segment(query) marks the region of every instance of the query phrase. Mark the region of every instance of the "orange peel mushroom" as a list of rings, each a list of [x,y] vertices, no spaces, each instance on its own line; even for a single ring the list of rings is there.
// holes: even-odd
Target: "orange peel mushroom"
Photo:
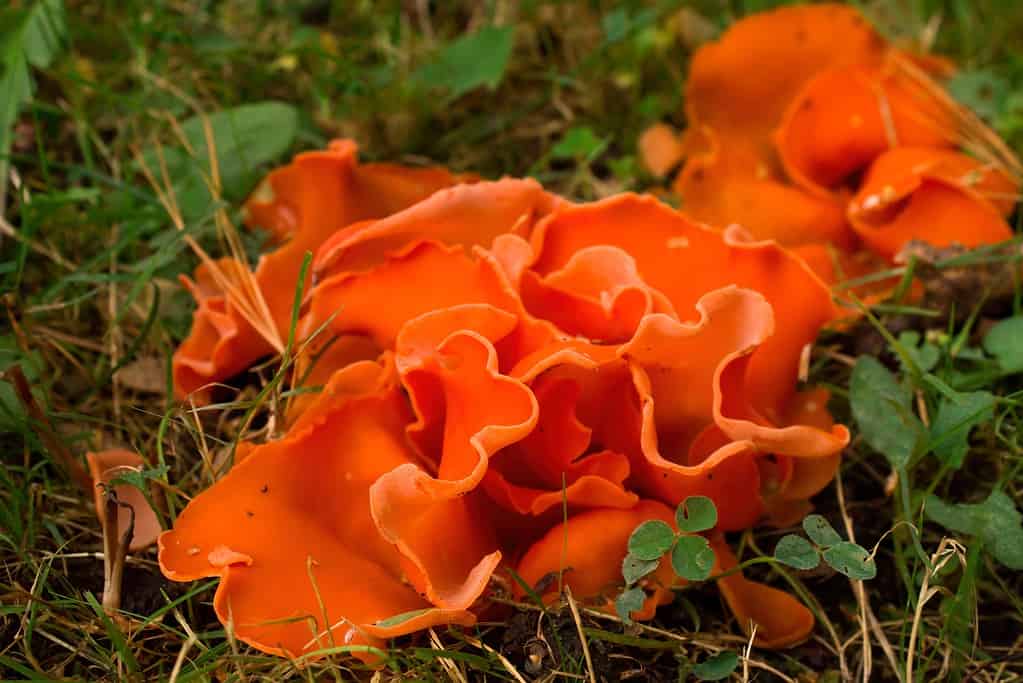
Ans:
[[[273,338],[287,339],[294,299],[305,252],[314,251],[330,236],[354,223],[385,217],[423,200],[438,190],[473,178],[469,176],[457,176],[438,168],[418,169],[389,164],[359,164],[355,142],[337,139],[324,150],[298,154],[290,165],[274,171],[246,205],[248,224],[268,229],[281,246],[261,258],[254,272],[242,264],[224,258],[217,263],[225,278],[214,278],[207,263],[197,268],[195,281],[183,276],[182,281],[200,304],[190,333],[172,358],[175,393],[180,399],[188,396],[200,403],[208,401],[212,384],[229,378],[275,350]],[[254,324],[253,317],[260,319],[263,327]],[[227,283],[235,285],[226,291]]]
[[[549,195],[534,181],[505,180],[452,187],[390,216],[344,225],[324,240],[315,257],[316,282],[305,302],[297,335],[313,347],[299,359],[308,383],[326,386],[293,402],[282,439],[246,447],[246,456],[224,477],[192,501],[160,543],[160,564],[170,578],[222,577],[213,606],[241,639],[267,652],[300,656],[334,643],[378,647],[389,637],[443,623],[472,624],[494,574],[512,566],[531,583],[560,569],[579,600],[606,608],[621,582],[621,563],[632,528],[649,519],[672,521],[671,509],[689,495],[708,495],[719,506],[719,531],[744,528],[802,505],[829,481],[849,432],[831,423],[820,395],[796,391],[802,350],[836,314],[826,286],[799,257],[773,242],[755,241],[739,226],[718,232],[649,197],[629,194],[579,206]],[[647,578],[652,595],[635,617],[648,617],[672,596],[670,566]],[[733,581],[731,603],[739,616],[756,589]],[[783,635],[762,642],[784,644],[803,625],[774,628]],[[259,586],[286,586],[267,598]],[[569,545],[564,567],[561,545],[566,533]]]
[[[213,486],[194,499],[159,541],[161,569],[170,579],[185,580],[221,576],[213,606],[223,622],[232,624],[238,638],[262,651],[294,657],[333,645],[382,646],[387,638],[443,623],[472,624],[476,618],[466,609],[471,601],[446,609],[434,607],[405,582],[399,551],[379,534],[369,507],[370,490],[382,474],[418,460],[402,435],[412,416],[394,380],[393,368],[363,360],[336,373],[313,419],[297,425],[286,438],[258,447]],[[355,649],[354,655],[373,661],[372,652]]]

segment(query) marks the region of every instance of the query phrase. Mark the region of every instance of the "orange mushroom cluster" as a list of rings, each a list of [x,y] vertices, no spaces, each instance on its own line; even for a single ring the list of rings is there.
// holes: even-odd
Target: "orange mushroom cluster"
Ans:
[[[979,121],[957,106],[934,80],[952,72],[949,64],[940,58],[910,54],[888,44],[855,8],[841,4],[793,5],[750,16],[731,26],[719,39],[700,48],[693,56],[686,86],[687,131],[678,137],[664,124],[649,129],[640,141],[640,152],[654,173],[665,174],[680,160],[686,160],[673,184],[685,211],[695,218],[716,225],[741,224],[757,238],[774,239],[799,251],[824,279],[831,282],[862,273],[871,257],[893,262],[909,240],[921,240],[940,247],[958,244],[969,247],[1007,240],[1013,234],[1006,220],[1013,207],[1018,185],[1002,169],[997,153],[982,160],[965,154],[959,149],[978,136]]]
[[[277,440],[240,449],[233,469],[193,500],[159,541],[159,561],[166,576],[181,581],[220,576],[214,607],[238,638],[266,652],[298,656],[332,645],[381,646],[389,638],[439,624],[472,624],[486,607],[486,587],[495,578],[515,587],[510,570],[543,594],[558,589],[547,577],[558,572],[580,601],[608,608],[621,590],[621,564],[632,529],[649,518],[673,522],[672,509],[689,495],[709,496],[718,508],[719,524],[711,533],[721,571],[737,565],[722,536],[764,520],[797,520],[834,474],[849,432],[831,421],[823,390],[796,390],[803,351],[836,313],[827,288],[801,259],[773,242],[755,240],[741,228],[714,230],[649,197],[628,194],[589,204],[573,204],[524,179],[460,183],[448,173],[358,164],[352,142],[337,142],[326,152],[305,154],[270,176],[270,197],[261,191],[249,204],[251,217],[287,241],[259,264],[254,278],[277,325],[289,318],[303,250],[316,250],[297,333],[298,374],[307,389],[287,409],[288,432]],[[174,357],[178,395],[204,400],[209,387],[273,350],[225,292],[200,273],[193,288],[200,305],[191,336]],[[810,612],[791,596],[734,573],[717,582],[742,629],[755,624],[759,644],[781,648],[804,639],[814,625]],[[649,597],[637,619],[671,599],[672,574],[666,562],[643,583]]]

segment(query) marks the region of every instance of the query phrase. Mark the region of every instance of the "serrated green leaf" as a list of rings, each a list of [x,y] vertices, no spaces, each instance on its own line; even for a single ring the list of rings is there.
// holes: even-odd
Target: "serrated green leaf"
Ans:
[[[925,428],[911,410],[912,393],[909,387],[900,384],[892,373],[873,357],[863,356],[857,360],[850,381],[850,402],[853,415],[859,427],[864,440],[874,449],[884,455],[897,470],[905,467],[925,436]]]
[[[991,328],[985,336],[983,342],[984,349],[991,355],[996,358],[1004,372],[1011,373],[1023,372],[1023,316],[1016,316],[1002,320]]]
[[[996,559],[1010,569],[1023,571],[1023,517],[1010,497],[1000,490],[996,490],[982,503],[952,505],[933,495],[928,496],[924,510],[928,518],[949,530],[978,537]]]
[[[704,496],[692,496],[686,498],[678,507],[675,514],[676,522],[681,532],[696,533],[712,529],[717,523],[717,512],[715,504],[711,499]]]
[[[729,650],[724,650],[712,656],[695,666],[692,671],[693,675],[698,679],[702,681],[716,681],[723,680],[732,675],[738,667],[739,663],[739,658],[736,652]]]
[[[643,589],[635,587],[623,592],[615,601],[615,608],[618,615],[625,623],[632,623],[631,613],[642,609],[644,603],[646,599],[646,595]]]
[[[820,515],[816,514],[811,514],[804,518],[802,525],[807,534],[813,542],[822,547],[827,547],[842,542],[842,538],[832,526],[829,521]]]
[[[866,580],[873,579],[877,572],[875,563],[869,552],[857,544],[847,541],[841,541],[823,551],[823,558],[827,564],[840,573],[854,580]]]
[[[675,533],[669,525],[659,520],[650,520],[639,525],[632,533],[628,542],[628,553],[641,560],[657,560],[670,549],[675,539]]]
[[[969,448],[969,435],[973,428],[992,419],[994,415],[995,396],[986,390],[967,393],[956,392],[956,400],[943,396],[939,404],[937,412],[930,428],[930,447],[935,456],[943,462],[956,469],[961,467]]]
[[[780,562],[799,570],[808,570],[816,568],[820,562],[820,553],[810,542],[800,536],[789,534],[780,539],[774,551],[774,557]]]
[[[693,582],[706,580],[710,575],[714,566],[716,557],[706,538],[699,536],[681,536],[676,543],[671,553],[671,560],[673,569],[678,576]]]
[[[627,585],[631,585],[635,583],[640,579],[656,570],[660,563],[659,559],[645,560],[630,554],[624,558],[622,565],[622,573]]]
[[[463,36],[450,43],[437,54],[432,61],[418,68],[411,76],[413,82],[427,88],[440,88],[448,90],[454,99],[482,85],[494,90],[503,78],[514,44],[514,28],[509,26],[500,27],[488,26],[472,34]]]

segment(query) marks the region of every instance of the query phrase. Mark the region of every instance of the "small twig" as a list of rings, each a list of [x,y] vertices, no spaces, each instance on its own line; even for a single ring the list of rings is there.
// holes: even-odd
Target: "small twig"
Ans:
[[[230,599],[227,600],[228,618],[225,627],[225,632],[232,655],[232,660],[235,665],[238,679],[244,683],[249,682],[241,659],[240,650],[235,634],[233,607]]]
[[[75,264],[71,263],[58,253],[43,244],[24,236],[15,228],[0,214],[0,233],[26,245],[31,249],[41,255],[44,256],[65,269],[72,271],[76,270]]]
[[[564,587],[564,592],[577,629],[582,651],[586,662],[590,683],[596,683],[596,677],[590,652],[577,605],[572,595],[570,587],[566,584]]]
[[[742,679],[743,683],[749,683],[750,677],[750,658],[757,631],[757,625],[754,621],[750,630],[750,635],[743,654],[743,670]]]
[[[872,651],[869,637],[867,612],[869,608],[868,601],[862,581],[849,580],[860,609],[860,622],[862,637],[862,670],[864,683],[868,683],[873,667]],[[851,518],[847,512],[841,473],[841,468],[837,468],[835,481],[839,507],[849,541],[855,543],[855,532]]]
[[[468,683],[464,675],[455,662],[445,657],[439,657],[438,660],[447,673],[450,678],[457,683]],[[429,632],[431,648],[439,652],[443,652],[445,648],[439,637],[434,629],[430,627]]]
[[[527,683],[524,677],[505,656],[488,645],[477,639],[464,634],[464,639],[473,646],[483,650],[495,656],[518,683]]]
[[[102,600],[102,606],[106,614],[114,618],[120,610],[124,567],[128,549],[134,533],[135,517],[134,507],[119,500],[113,487],[105,487],[105,504],[103,514],[104,572],[104,586]],[[119,506],[129,509],[129,522],[122,535],[118,535],[118,520]]]
[[[906,654],[905,675],[904,680],[910,683],[914,680],[913,674],[917,642],[924,606],[932,597],[941,591],[940,587],[936,589],[930,585],[930,580],[934,577],[954,558],[959,560],[961,566],[965,567],[967,563],[964,547],[957,541],[948,537],[943,537],[935,553],[930,558],[934,568],[925,572],[919,593],[908,642]]]
[[[176,683],[179,676],[188,652],[197,641],[197,636],[191,632],[180,650],[167,683]]]

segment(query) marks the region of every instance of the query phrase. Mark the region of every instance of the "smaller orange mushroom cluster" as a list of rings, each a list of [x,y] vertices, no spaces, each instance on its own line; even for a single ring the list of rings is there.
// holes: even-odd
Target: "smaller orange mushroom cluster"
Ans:
[[[825,280],[834,281],[863,270],[864,257],[851,255],[862,247],[885,260],[893,261],[909,240],[922,240],[936,246],[974,246],[1007,240],[1013,234],[1005,218],[1012,210],[1018,185],[998,166],[966,155],[957,149],[967,137],[965,115],[934,80],[952,69],[937,57],[911,55],[887,44],[854,7],[838,4],[790,6],[746,17],[693,55],[686,90],[687,131],[679,138],[664,124],[648,130],[640,141],[641,153],[654,173],[667,173],[681,158],[686,160],[673,185],[687,214],[714,225],[740,224],[758,238],[769,238],[798,249]],[[831,257],[822,245],[838,249]]]
[[[827,415],[825,391],[797,391],[800,357],[836,312],[826,287],[798,257],[772,242],[756,241],[738,226],[717,232],[650,198],[628,194],[589,204],[570,204],[529,179],[455,184],[414,201],[410,194],[388,200],[385,186],[363,195],[337,179],[359,177],[345,141],[326,153],[307,154],[271,176],[272,197],[256,199],[250,213],[288,241],[261,262],[256,276],[270,301],[291,299],[299,271],[267,266],[295,250],[317,247],[297,335],[302,381],[323,387],[291,403],[282,439],[243,448],[234,469],[191,502],[160,540],[160,563],[168,578],[222,577],[213,605],[239,638],[266,652],[296,656],[332,645],[381,646],[388,638],[439,624],[473,624],[491,577],[511,569],[542,593],[545,576],[558,571],[579,599],[607,608],[621,589],[621,565],[632,529],[649,518],[672,522],[672,509],[688,496],[705,495],[717,504],[719,523],[712,536],[722,571],[737,564],[720,532],[744,529],[767,518],[789,521],[808,510],[808,499],[829,483],[850,435]],[[234,318],[229,294],[201,295],[195,330],[176,360],[181,395],[254,361],[256,332]],[[789,595],[733,574],[718,583],[743,629],[755,622],[760,645],[782,647],[807,637],[814,621],[808,610]],[[673,595],[669,566],[646,578],[647,602],[634,616],[648,617]],[[229,319],[214,335],[212,299]],[[311,220],[316,239],[303,234]]]

